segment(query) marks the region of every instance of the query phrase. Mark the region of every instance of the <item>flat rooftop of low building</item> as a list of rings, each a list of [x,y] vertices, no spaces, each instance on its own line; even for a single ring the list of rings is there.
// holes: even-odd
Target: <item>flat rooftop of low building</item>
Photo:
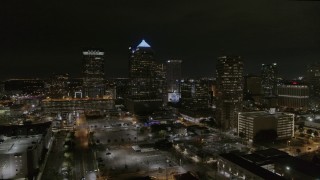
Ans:
[[[309,177],[312,177],[312,179],[320,179],[320,166],[310,162],[297,158],[290,156],[287,157],[289,158],[282,158],[277,160],[276,163],[276,164],[280,165],[284,168],[289,168],[302,174],[304,174]]]
[[[268,149],[255,151],[254,154],[257,154],[263,157],[267,158],[271,158],[284,157],[288,156],[288,153],[279,150],[274,148],[270,148]]]
[[[289,168],[306,176],[315,179],[320,179],[320,166],[315,164],[289,155],[285,152],[275,149],[269,149],[257,151],[251,154],[241,155],[236,154],[232,153],[222,154],[220,156],[237,165],[248,170],[249,171],[265,179],[281,179],[283,178],[261,167],[262,166],[268,164],[276,164],[285,168]]]
[[[280,158],[286,158],[290,156],[285,152],[273,148],[269,148],[271,149],[268,149],[256,151],[254,153],[250,154],[243,155],[242,157],[247,160],[253,163],[262,166],[260,165],[264,165],[272,163]]]
[[[241,167],[262,178],[264,179],[281,180],[286,179],[282,177],[267,170],[252,162],[251,162],[244,158],[240,156],[233,153],[227,153],[223,154],[220,154],[219,156]]]
[[[0,154],[11,154],[22,153],[26,151],[27,149],[31,147],[32,148],[39,142],[40,142],[42,135],[33,135],[28,137],[22,136],[24,137],[18,136],[12,137],[5,139],[3,143],[0,144]]]
[[[249,116],[254,118],[259,117],[277,117],[286,116],[291,115],[289,116],[294,115],[290,113],[280,112],[271,113],[267,111],[255,111],[253,112],[241,112],[240,114],[245,116]]]

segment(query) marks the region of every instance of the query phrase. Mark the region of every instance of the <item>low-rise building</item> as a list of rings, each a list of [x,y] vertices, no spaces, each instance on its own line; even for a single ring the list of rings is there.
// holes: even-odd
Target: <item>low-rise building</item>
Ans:
[[[294,136],[294,114],[281,112],[277,112],[273,109],[268,112],[266,111],[246,112],[242,112],[238,114],[238,135],[246,139],[250,140],[254,140],[256,134],[261,131],[264,130],[275,130],[277,134],[277,139],[285,139],[290,138]]]
[[[270,179],[274,180],[289,179],[319,179],[320,177],[319,166],[310,162],[305,161],[301,159],[291,156],[284,152],[280,151],[276,149],[267,149],[263,150],[257,151],[251,154],[246,154],[226,153],[218,155],[218,160],[217,164],[218,168],[218,174],[217,179],[223,179],[227,178],[232,179],[253,179],[257,180]]]
[[[35,176],[39,170],[39,166],[42,155],[44,143],[42,139],[42,135],[34,135],[30,136],[24,137],[18,136],[7,138],[5,138],[4,142],[0,144],[0,178],[3,179],[31,178]]]

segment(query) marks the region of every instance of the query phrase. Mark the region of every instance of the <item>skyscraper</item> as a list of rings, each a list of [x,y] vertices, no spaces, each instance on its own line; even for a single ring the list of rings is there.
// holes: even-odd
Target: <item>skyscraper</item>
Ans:
[[[143,40],[142,41],[135,49],[130,48],[129,71],[129,76],[131,81],[131,85],[130,92],[131,97],[143,99],[146,98],[152,98],[156,97],[157,88],[155,86],[155,78],[156,74],[154,70],[155,70],[155,65],[154,52],[149,44]]]
[[[262,64],[261,73],[261,79],[262,93],[265,97],[269,97],[274,96],[277,94],[277,84],[278,72],[278,68],[277,63],[273,63],[271,64]]]
[[[243,91],[243,62],[240,56],[223,56],[219,57],[216,66],[217,84],[218,91],[217,96],[217,104],[216,117],[218,125],[223,129],[231,129],[237,127],[237,119],[236,113],[241,111],[242,107]]]
[[[247,101],[246,105],[252,106],[252,103],[260,103],[262,98],[261,93],[262,93],[261,84],[261,77],[256,75],[248,75],[244,76],[244,101]]]
[[[83,51],[83,92],[84,97],[87,97],[94,98],[103,96],[105,92],[104,75],[105,75],[104,70],[104,63],[105,65],[104,58],[104,53],[102,50],[96,49],[89,49]]]
[[[142,40],[142,42],[135,48],[129,48],[130,52],[129,63],[129,79],[130,83],[129,87],[128,98],[126,99],[126,103],[128,110],[136,114],[145,115],[150,113],[162,106],[162,90],[161,85],[164,80],[163,75],[164,70],[162,65],[156,64],[154,56],[154,52],[151,47],[146,41]]]
[[[182,60],[170,60],[166,61],[166,91],[168,96],[167,101],[170,102],[178,102],[181,96],[180,84],[181,76],[181,66]]]
[[[210,101],[208,84],[206,80],[198,79],[184,79],[186,80],[181,80],[181,94],[182,108],[186,110],[192,111],[196,111],[200,109],[207,109],[209,105],[209,99]]]
[[[313,97],[320,97],[320,63],[316,63],[308,65],[307,70],[307,82],[309,83],[310,91],[310,95]]]

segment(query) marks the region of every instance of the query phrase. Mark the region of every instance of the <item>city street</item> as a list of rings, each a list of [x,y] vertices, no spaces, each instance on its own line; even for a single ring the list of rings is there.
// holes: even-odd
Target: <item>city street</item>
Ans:
[[[65,159],[64,156],[65,151],[64,150],[64,145],[67,134],[67,132],[65,131],[61,131],[53,135],[56,137],[55,138],[52,145],[52,149],[48,157],[47,163],[42,176],[42,179],[63,179],[62,165],[63,165]]]
[[[95,172],[97,171],[96,164],[96,160],[94,154],[94,152],[89,147],[89,136],[88,125],[86,119],[84,115],[80,115],[76,120],[75,133],[75,147],[73,153],[74,151],[74,171],[73,175],[76,180],[84,178],[89,179],[96,179]]]

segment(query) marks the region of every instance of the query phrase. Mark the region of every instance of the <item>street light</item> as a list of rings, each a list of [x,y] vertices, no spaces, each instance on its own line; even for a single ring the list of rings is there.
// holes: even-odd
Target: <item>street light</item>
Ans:
[[[166,163],[166,180],[168,180],[168,172],[167,171],[169,160],[167,158]]]

